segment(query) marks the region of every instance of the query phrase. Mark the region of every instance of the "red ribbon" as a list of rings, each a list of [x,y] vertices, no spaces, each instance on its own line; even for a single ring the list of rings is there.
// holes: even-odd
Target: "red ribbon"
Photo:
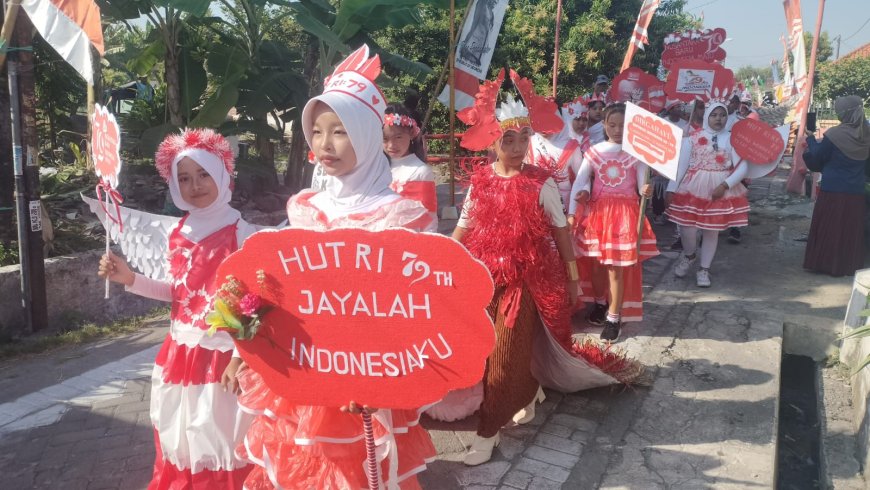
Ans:
[[[505,327],[509,328],[513,328],[519,315],[520,308],[523,289],[521,283],[520,285],[508,286],[503,296],[499,311],[505,316]]]
[[[119,192],[113,188],[112,188],[110,184],[101,180],[96,187],[96,192],[97,198],[107,218],[119,226],[119,232],[123,233],[123,223],[121,215],[120,204],[123,203],[123,199]],[[104,199],[104,193],[110,200],[114,206],[114,215],[110,212]]]

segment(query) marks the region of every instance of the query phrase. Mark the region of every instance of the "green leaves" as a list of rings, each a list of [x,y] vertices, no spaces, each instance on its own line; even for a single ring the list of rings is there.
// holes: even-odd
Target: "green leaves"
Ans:
[[[866,104],[870,97],[870,57],[855,57],[831,62],[825,62],[820,65],[816,91],[822,99],[835,99],[840,96],[855,95],[862,97]]]

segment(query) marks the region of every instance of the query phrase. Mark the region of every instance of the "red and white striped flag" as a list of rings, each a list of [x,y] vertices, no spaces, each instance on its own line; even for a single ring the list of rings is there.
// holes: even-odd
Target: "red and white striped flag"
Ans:
[[[94,46],[101,55],[104,53],[103,36],[99,8],[93,0],[21,0],[21,6],[41,35],[89,84],[93,84],[93,67],[90,50],[90,45]]]
[[[630,67],[631,61],[637,49],[644,49],[643,44],[649,44],[648,34],[647,30],[652,18],[660,3],[660,0],[645,0],[641,6],[640,12],[629,43],[628,49],[626,54],[620,71],[623,71]]]

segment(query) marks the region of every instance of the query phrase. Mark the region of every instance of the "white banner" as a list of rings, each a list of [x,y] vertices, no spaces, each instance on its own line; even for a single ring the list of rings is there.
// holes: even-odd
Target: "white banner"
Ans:
[[[645,163],[653,170],[674,181],[677,177],[678,164],[683,142],[683,133],[682,129],[666,120],[630,102],[627,102],[624,122],[623,141],[623,150]]]
[[[456,97],[455,106],[457,110],[473,105],[479,82],[486,79],[498,36],[508,4],[508,0],[473,0],[468,7],[468,14],[462,28],[456,48],[455,59]],[[438,99],[445,105],[449,105],[449,86],[445,86]]]

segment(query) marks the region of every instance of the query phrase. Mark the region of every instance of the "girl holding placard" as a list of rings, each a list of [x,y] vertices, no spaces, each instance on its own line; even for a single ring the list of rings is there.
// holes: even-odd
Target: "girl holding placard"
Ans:
[[[234,158],[228,142],[220,135],[209,129],[188,129],[177,135],[168,136],[160,145],[155,159],[159,173],[168,183],[171,196],[176,206],[187,212],[169,237],[169,279],[164,283],[133,272],[123,259],[110,253],[100,260],[99,275],[125,285],[128,291],[147,297],[172,303],[170,331],[157,357],[152,376],[151,401],[151,422],[154,427],[157,456],[150,488],[241,489],[250,468],[246,459],[235,455],[234,449],[242,440],[252,418],[240,409],[236,398],[234,374],[240,359],[234,356],[233,338],[225,331],[210,336],[205,319],[217,289],[214,273],[223,259],[236,250],[256,228],[242,220],[239,212],[230,206]]]
[[[419,424],[420,410],[369,409],[350,402],[345,407],[331,407],[298,405],[283,398],[270,389],[259,374],[249,369],[241,369],[239,376],[242,393],[239,403],[256,417],[239,451],[258,465],[246,480],[246,489],[277,488],[326,489],[371,488],[365,468],[366,452],[363,423],[358,414],[364,409],[371,414],[381,483],[386,488],[419,489],[416,477],[437,454],[428,434]],[[379,57],[369,58],[369,48],[364,45],[340,64],[326,81],[324,93],[311,99],[303,109],[301,126],[307,142],[326,172],[325,190],[305,189],[288,201],[287,210],[290,226],[321,230],[340,228],[362,228],[373,232],[398,227],[419,231],[435,231],[437,225],[431,213],[418,201],[404,198],[390,189],[391,175],[389,162],[383,148],[385,98],[374,81],[380,72]]]
[[[703,120],[704,128],[685,138],[680,156],[677,179],[669,184],[667,198],[669,203],[667,213],[670,220],[680,225],[683,253],[674,270],[674,274],[681,278],[686,276],[698,260],[698,233],[701,233],[700,267],[696,273],[696,284],[700,287],[711,287],[710,267],[717,249],[719,232],[732,227],[743,227],[748,225],[749,204],[746,196],[747,190],[741,182],[748,170],[747,163],[739,158],[730,143],[730,134],[726,129],[728,115],[726,106],[722,102],[712,101],[707,104]]]
[[[585,299],[594,300],[595,304],[588,318],[591,323],[605,325],[600,336],[603,341],[614,341],[618,339],[622,321],[640,321],[642,317],[642,271],[641,262],[658,254],[655,235],[645,217],[642,236],[638,242],[637,227],[639,216],[639,194],[651,197],[653,188],[646,181],[646,165],[621,149],[625,108],[625,104],[615,104],[606,109],[603,121],[607,141],[594,145],[584,156],[580,173],[572,189],[570,216],[575,225],[575,249],[585,270],[590,270],[592,294]],[[588,211],[585,216],[581,213],[588,204]]]

